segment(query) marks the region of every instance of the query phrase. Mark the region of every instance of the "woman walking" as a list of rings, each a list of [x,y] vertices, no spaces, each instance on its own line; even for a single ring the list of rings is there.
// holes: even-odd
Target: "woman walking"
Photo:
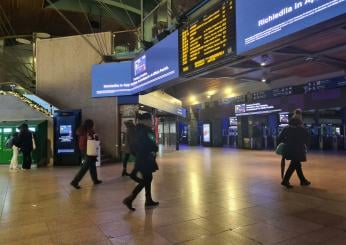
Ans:
[[[151,118],[151,114],[147,113],[143,114],[138,116],[138,123],[136,127],[136,131],[134,147],[136,158],[135,167],[131,174],[131,178],[133,178],[138,184],[134,189],[131,194],[123,200],[123,204],[127,206],[131,211],[135,211],[135,208],[132,207],[132,203],[143,188],[145,188],[145,193],[146,197],[145,204],[146,207],[151,206],[156,206],[160,203],[152,200],[151,189],[151,185],[153,178],[152,173],[158,170],[158,166],[156,162],[156,153],[158,150],[158,146],[156,145],[155,138],[154,134],[151,128],[152,124]],[[142,179],[135,176],[138,172],[142,174]]]
[[[82,165],[79,171],[74,178],[70,184],[76,189],[80,189],[79,183],[84,176],[87,171],[89,170],[91,178],[95,185],[102,183],[102,181],[98,179],[97,174],[96,164],[97,156],[88,156],[87,153],[87,141],[90,140],[98,140],[98,138],[94,130],[94,123],[91,119],[86,119],[82,126],[77,130],[77,132],[79,147],[81,153],[82,159]]]
[[[289,126],[283,129],[278,139],[280,144],[282,141],[285,145],[284,156],[286,160],[291,160],[290,166],[288,168],[285,174],[281,184],[287,188],[291,188],[293,187],[289,182],[292,175],[295,170],[299,178],[302,186],[307,186],[311,184],[305,177],[303,172],[301,162],[306,162],[306,148],[308,136],[308,132],[306,128],[304,128],[302,118],[302,113],[300,109],[296,109],[293,116],[289,122]]]

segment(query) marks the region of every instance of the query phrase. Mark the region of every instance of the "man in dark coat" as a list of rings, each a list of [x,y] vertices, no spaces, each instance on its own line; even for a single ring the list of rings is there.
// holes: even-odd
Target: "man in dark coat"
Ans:
[[[147,113],[138,116],[138,123],[136,129],[134,144],[135,155],[136,157],[135,164],[135,168],[131,174],[136,174],[139,172],[142,176],[141,180],[139,177],[133,178],[139,183],[134,189],[131,194],[122,201],[131,211],[135,211],[135,208],[132,207],[132,203],[141,190],[145,187],[146,197],[145,206],[156,206],[160,203],[152,200],[151,191],[151,184],[153,177],[152,173],[158,170],[158,166],[156,162],[156,152],[158,151],[158,147],[156,143],[154,134],[151,128],[152,124],[151,118],[151,114]]]
[[[31,167],[32,162],[31,153],[34,147],[33,144],[34,137],[32,132],[30,130],[29,132],[28,125],[25,123],[23,123],[20,127],[20,131],[18,139],[18,144],[23,154],[23,158],[22,169],[25,170],[30,169]]]
[[[302,186],[306,186],[312,184],[305,177],[303,173],[301,163],[306,161],[306,148],[308,137],[308,132],[306,128],[304,128],[303,124],[300,110],[296,110],[294,115],[289,122],[289,126],[283,129],[278,139],[279,143],[283,142],[285,144],[284,153],[284,158],[291,161],[289,168],[288,168],[281,184],[288,188],[294,187],[288,183],[294,171],[296,171],[299,178]]]

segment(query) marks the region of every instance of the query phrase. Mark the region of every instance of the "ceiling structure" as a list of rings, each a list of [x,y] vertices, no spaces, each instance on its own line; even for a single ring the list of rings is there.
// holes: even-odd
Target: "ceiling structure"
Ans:
[[[345,74],[346,66],[346,15],[339,18],[336,24],[330,23],[331,28],[327,28],[321,24],[312,35],[306,35],[302,38],[287,42],[279,47],[273,49],[258,53],[252,56],[242,58],[236,62],[195,78],[191,79],[184,83],[176,85],[165,90],[168,93],[182,100],[185,105],[194,104],[212,100],[214,95],[215,100],[231,94],[224,91],[232,88],[232,96],[240,95],[252,92],[290,85],[305,82],[320,77],[324,78],[330,74]]]

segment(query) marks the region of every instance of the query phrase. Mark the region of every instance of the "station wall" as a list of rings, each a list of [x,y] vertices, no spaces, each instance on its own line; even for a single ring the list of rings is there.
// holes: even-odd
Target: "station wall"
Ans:
[[[116,132],[116,125],[118,120],[117,113],[117,103],[115,97],[93,99],[91,96],[91,69],[93,64],[98,64],[102,62],[102,58],[99,53],[95,50],[80,36],[73,36],[69,37],[57,38],[37,41],[37,95],[61,109],[82,109],[82,119],[91,118],[95,123],[95,129],[99,133],[102,143],[102,151],[113,157],[117,157],[116,150],[117,139]],[[112,34],[110,33],[103,33],[84,35],[95,48],[100,49],[100,41],[101,39],[102,50],[106,55],[110,55],[112,51]]]

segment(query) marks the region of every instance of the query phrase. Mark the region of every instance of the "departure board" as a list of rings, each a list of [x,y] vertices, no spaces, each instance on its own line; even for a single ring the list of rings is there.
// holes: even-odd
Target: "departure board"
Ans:
[[[230,54],[234,53],[235,45],[235,20],[233,0],[228,0],[223,2],[211,11],[205,14],[204,16],[182,28],[180,34],[180,70],[182,74],[185,74],[193,72],[203,68],[221,59]]]

